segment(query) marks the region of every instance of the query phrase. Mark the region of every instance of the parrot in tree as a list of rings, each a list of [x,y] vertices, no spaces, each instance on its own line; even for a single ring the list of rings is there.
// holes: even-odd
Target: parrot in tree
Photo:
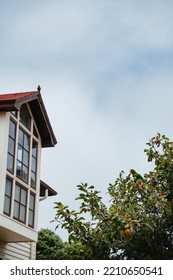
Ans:
[[[130,175],[131,173],[135,181],[140,180],[138,179],[143,180],[143,177],[133,169],[130,169]]]

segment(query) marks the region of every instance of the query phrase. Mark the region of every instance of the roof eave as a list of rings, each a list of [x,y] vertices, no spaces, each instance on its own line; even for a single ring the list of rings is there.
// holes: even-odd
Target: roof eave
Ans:
[[[57,192],[52,188],[44,182],[41,180],[40,183],[40,193],[42,189],[44,190],[48,189],[48,196],[53,196],[57,195]],[[40,196],[42,196],[41,194]]]
[[[19,111],[21,106],[26,103],[28,103],[30,107],[36,122],[42,142],[42,146],[43,148],[48,147],[53,147],[57,144],[57,140],[54,133],[51,125],[49,119],[47,112],[42,99],[41,95],[39,91],[31,91],[33,92],[28,92],[24,93],[27,95],[17,98],[16,100],[15,95],[16,94],[12,94],[12,99],[10,99],[0,100],[0,111]],[[5,95],[8,96],[8,94]]]
[[[41,94],[39,94],[37,99],[32,102],[29,102],[29,105],[34,116],[35,116],[35,120],[40,133],[40,134],[42,141],[42,147],[53,147],[57,144],[57,140],[54,133],[48,117],[47,112],[42,99]],[[40,119],[41,116],[41,121]]]

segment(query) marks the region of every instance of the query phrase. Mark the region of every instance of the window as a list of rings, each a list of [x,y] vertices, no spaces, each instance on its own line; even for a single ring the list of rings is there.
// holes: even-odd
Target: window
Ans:
[[[34,227],[34,218],[35,214],[34,216],[35,212],[35,195],[31,193],[30,192],[29,207],[29,213],[28,224],[30,227]]]
[[[35,189],[36,187],[36,183],[37,167],[37,144],[33,139],[32,148],[32,154],[31,169],[31,187]]]
[[[33,133],[36,138],[38,138],[38,134],[36,129],[34,124],[33,126]]]
[[[18,220],[24,223],[25,223],[26,219],[26,212],[27,196],[27,191],[23,188],[17,185],[16,184],[15,190],[14,205],[13,218]]]
[[[8,216],[22,223],[29,227],[34,228],[36,200],[37,185],[38,165],[38,157],[40,145],[39,144],[39,134],[36,126],[32,117],[31,118],[32,114],[28,105],[26,104],[21,106],[20,112],[16,113],[12,111],[10,116],[9,127],[8,147],[7,158],[7,173],[5,190],[4,197],[4,204],[3,213]]]
[[[26,105],[22,105],[20,109],[20,120],[30,131],[31,127],[31,117],[29,113],[28,109]]]
[[[4,207],[3,211],[4,213],[5,214],[9,216],[10,216],[11,212],[11,208],[12,192],[12,182],[11,180],[7,178],[6,181],[5,192]]]
[[[30,143],[30,139],[28,135],[21,129],[19,129],[18,147],[17,158],[17,169],[16,173],[18,178],[19,178],[25,182],[27,183],[28,181],[29,163],[29,155]]]
[[[17,111],[11,111],[12,114],[16,117],[17,117]]]
[[[14,164],[15,150],[15,146],[16,130],[16,124],[11,120],[10,119],[9,134],[8,149],[7,166],[8,171],[11,171],[9,172],[14,173]]]

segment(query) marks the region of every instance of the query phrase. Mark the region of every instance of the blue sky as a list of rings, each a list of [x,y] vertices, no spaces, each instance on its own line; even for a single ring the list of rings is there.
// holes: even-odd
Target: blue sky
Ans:
[[[143,151],[149,138],[160,132],[173,139],[172,121],[173,117],[173,96],[172,92],[173,84],[173,19],[172,15],[173,5],[172,0],[148,0],[144,1],[132,0],[53,0],[47,1],[43,0],[17,1],[0,1],[0,92],[5,93],[35,90],[39,83],[42,87],[42,95],[53,127],[58,140],[58,145],[53,149],[45,149],[42,154],[42,179],[58,191],[58,197],[50,198],[40,204],[39,227],[47,227],[54,229],[56,225],[48,223],[54,218],[53,201],[59,200],[75,209],[76,185],[83,181],[96,186],[105,198],[108,184],[112,183],[122,169],[128,173],[129,169],[133,168],[142,173],[147,172],[151,167],[147,162],[146,157]],[[64,239],[66,235],[63,231],[56,232]]]

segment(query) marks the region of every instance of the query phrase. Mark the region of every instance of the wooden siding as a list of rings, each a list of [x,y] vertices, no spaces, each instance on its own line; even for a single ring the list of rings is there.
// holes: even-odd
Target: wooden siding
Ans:
[[[35,258],[35,243],[31,242],[10,243],[4,243],[0,242],[0,259],[7,260],[30,260]]]

